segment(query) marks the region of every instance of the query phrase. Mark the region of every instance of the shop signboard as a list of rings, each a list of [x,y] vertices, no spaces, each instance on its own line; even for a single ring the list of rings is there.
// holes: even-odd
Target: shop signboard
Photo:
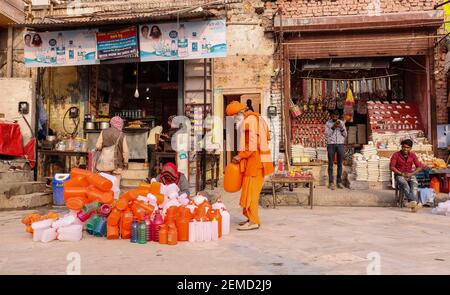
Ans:
[[[444,15],[444,19],[445,25],[444,25],[446,33],[450,33],[450,3],[447,3],[443,5]],[[442,0],[443,2],[447,2],[447,0]]]
[[[69,31],[37,32],[24,32],[24,62],[26,67],[46,67],[63,66],[86,65],[97,64],[96,35],[97,30],[73,30]]]
[[[153,61],[174,60],[195,59],[208,58],[225,57],[227,53],[226,34],[226,25],[225,20],[208,20],[210,21],[191,22],[148,24],[140,25],[139,29],[140,43],[140,57],[141,61]]]
[[[115,59],[126,58],[134,58],[138,57],[138,46],[136,26],[132,26],[127,28],[119,30],[108,32],[97,32],[97,43],[98,59],[101,60]]]

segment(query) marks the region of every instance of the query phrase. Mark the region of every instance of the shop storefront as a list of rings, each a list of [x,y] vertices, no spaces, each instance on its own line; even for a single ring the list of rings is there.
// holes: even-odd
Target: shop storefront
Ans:
[[[169,130],[168,117],[175,115],[187,116],[189,120],[183,151],[175,152],[162,147],[156,161],[162,165],[166,161],[175,162],[181,171],[188,175],[191,184],[197,191],[206,185],[202,176],[204,168],[196,149],[191,145],[198,144],[203,136],[203,124],[206,114],[213,114],[211,92],[212,74],[211,59],[226,56],[225,20],[193,20],[179,19],[174,22],[159,22],[155,20],[139,20],[139,24],[107,25],[92,27],[81,26],[75,31],[53,26],[49,32],[38,26],[28,30],[24,35],[25,45],[25,65],[38,68],[38,88],[50,121],[44,130],[46,136],[56,134],[56,139],[50,137],[43,140],[39,152],[48,156],[61,154],[67,157],[62,166],[84,165],[89,166],[91,152],[102,129],[109,127],[109,118],[118,115],[125,120],[124,132],[127,138],[130,162],[147,163],[147,140],[150,129],[158,125],[163,125],[163,132]],[[70,101],[62,107],[64,112],[59,111],[57,100],[45,96],[58,92],[50,88],[66,83],[71,91],[69,99],[61,97],[64,101]],[[64,167],[46,165],[44,159],[38,169],[39,177],[52,176]],[[60,73],[69,73],[69,83],[67,77]],[[63,70],[72,67],[72,72]],[[51,112],[60,114],[57,118]]]
[[[435,54],[435,45],[439,40],[437,30],[442,24],[443,17],[440,13],[421,12],[378,16],[360,16],[294,19],[284,19],[281,27],[279,20],[277,30],[283,33],[285,120],[289,125],[288,139],[290,160],[295,165],[308,165],[327,162],[325,124],[329,117],[329,111],[337,109],[345,120],[348,133],[345,152],[346,164],[355,166],[355,158],[361,160],[361,154],[369,167],[376,167],[377,173],[357,173],[355,168],[351,170],[358,181],[385,182],[390,181],[389,157],[399,149],[400,139],[411,138],[415,142],[414,149],[425,163],[437,163],[433,153],[436,149],[436,97],[433,77]],[[322,169],[322,174],[326,174],[326,170]]]

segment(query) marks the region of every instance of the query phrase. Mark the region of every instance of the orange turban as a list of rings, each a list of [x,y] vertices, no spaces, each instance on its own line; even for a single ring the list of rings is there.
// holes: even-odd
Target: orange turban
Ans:
[[[229,116],[233,116],[235,115],[246,108],[246,105],[237,101],[232,101],[226,108],[226,115]]]

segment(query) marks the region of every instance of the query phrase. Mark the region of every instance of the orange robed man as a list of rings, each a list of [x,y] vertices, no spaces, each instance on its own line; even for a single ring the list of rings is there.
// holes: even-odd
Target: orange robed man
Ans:
[[[264,182],[264,177],[274,172],[274,168],[269,147],[270,136],[268,127],[266,123],[259,113],[249,111],[246,105],[237,101],[233,101],[227,106],[226,111],[227,116],[234,116],[238,128],[239,148],[239,153],[232,160],[233,163],[240,164],[241,170],[243,177],[241,192],[240,205],[243,209],[243,215],[248,219],[240,224],[239,230],[251,230],[260,228],[260,221],[258,212],[259,200],[260,195]]]

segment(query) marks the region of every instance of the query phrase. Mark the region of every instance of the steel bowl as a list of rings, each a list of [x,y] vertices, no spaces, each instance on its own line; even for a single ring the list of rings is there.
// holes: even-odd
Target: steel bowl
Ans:
[[[106,129],[110,127],[110,123],[108,122],[97,122],[98,126],[98,128],[96,128],[101,130]]]
[[[50,142],[52,142],[56,141],[56,136],[52,135],[48,135],[47,137],[46,135],[46,140]]]
[[[87,130],[95,130],[96,128],[96,127],[94,122],[84,122],[84,129]]]

